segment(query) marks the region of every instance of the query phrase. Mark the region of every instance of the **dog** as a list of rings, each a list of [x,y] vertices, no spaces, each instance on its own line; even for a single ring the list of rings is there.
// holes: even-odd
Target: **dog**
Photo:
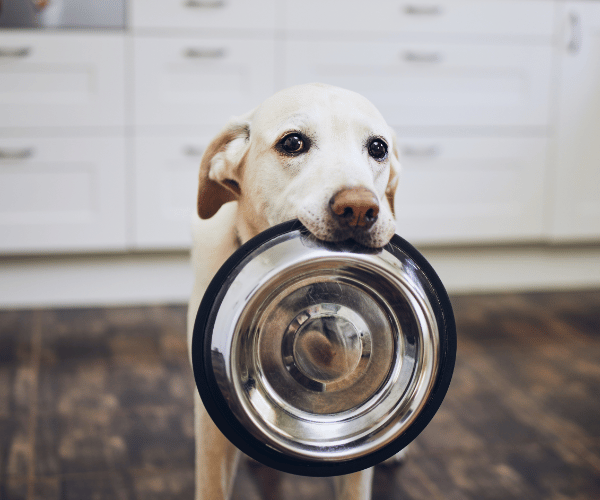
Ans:
[[[351,239],[367,247],[378,248],[387,244],[395,232],[394,199],[400,168],[395,134],[374,105],[357,93],[324,84],[306,84],[280,91],[247,114],[233,118],[205,149],[200,166],[197,207],[198,216],[193,223],[192,262],[195,280],[188,311],[188,338],[190,350],[195,317],[202,297],[213,276],[229,256],[242,244],[269,227],[296,218],[318,239],[335,242]],[[240,453],[219,431],[203,407],[199,394],[195,392],[196,478],[196,500],[229,500]],[[373,469],[334,478],[336,500],[370,500]]]

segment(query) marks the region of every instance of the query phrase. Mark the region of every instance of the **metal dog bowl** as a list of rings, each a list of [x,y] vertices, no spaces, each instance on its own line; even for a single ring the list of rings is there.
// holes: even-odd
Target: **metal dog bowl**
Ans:
[[[266,465],[287,472],[311,476],[345,475],[376,464],[400,451],[422,431],[438,409],[450,384],[456,352],[456,335],[452,307],[442,283],[422,255],[397,235],[380,251],[349,243],[331,244],[317,240],[296,220],[268,229],[241,247],[222,267],[209,286],[197,313],[192,344],[193,367],[197,386],[206,409],[223,434],[242,451]]]

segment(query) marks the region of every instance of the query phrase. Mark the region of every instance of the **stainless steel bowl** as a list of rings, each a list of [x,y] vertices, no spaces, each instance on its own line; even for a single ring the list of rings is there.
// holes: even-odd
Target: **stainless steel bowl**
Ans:
[[[267,230],[240,248],[223,266],[209,286],[197,314],[192,345],[192,357],[197,386],[206,408],[221,431],[242,451],[265,464],[286,472],[314,476],[347,474],[376,464],[398,452],[417,436],[437,411],[449,386],[456,353],[456,335],[452,309],[444,287],[427,261],[410,245],[397,235],[380,251],[350,243],[332,244],[317,240],[296,220]]]

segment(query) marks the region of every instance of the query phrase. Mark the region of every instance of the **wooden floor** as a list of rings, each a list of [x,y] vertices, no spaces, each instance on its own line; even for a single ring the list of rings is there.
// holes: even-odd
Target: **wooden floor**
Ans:
[[[30,499],[115,500],[193,499],[193,455],[192,378],[186,354],[184,307],[164,307],[0,312],[0,498],[10,500]],[[436,417],[411,446],[409,460],[399,468],[376,468],[374,500],[600,499],[600,291],[571,293],[471,296],[452,297],[459,331],[459,351],[454,377],[447,397]],[[331,500],[331,481],[280,475],[278,498],[288,500]],[[270,477],[261,466],[243,464],[233,493],[236,500],[259,500],[262,478]]]

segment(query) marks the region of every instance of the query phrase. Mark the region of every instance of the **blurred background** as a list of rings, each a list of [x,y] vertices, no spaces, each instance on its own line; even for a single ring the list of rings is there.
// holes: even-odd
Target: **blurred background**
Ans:
[[[600,24],[597,1],[423,1],[328,2],[183,0],[175,2],[116,0],[84,3],[73,0],[3,0],[0,16],[0,247],[0,305],[22,305],[186,300],[191,284],[187,258],[199,160],[205,145],[231,116],[245,113],[279,89],[300,83],[319,81],[349,88],[367,96],[398,133],[403,171],[397,198],[398,232],[428,254],[451,289],[459,291],[600,285],[600,145]]]
[[[401,498],[444,498],[451,482],[455,498],[600,498],[600,413],[597,403],[600,315],[600,21],[599,0],[374,0],[370,1],[294,0],[0,0],[0,407],[0,498],[93,498],[173,498],[190,498],[191,469],[177,475],[168,465],[192,462],[192,431],[189,417],[191,385],[185,352],[184,314],[192,283],[188,252],[199,162],[205,146],[231,116],[247,112],[276,91],[295,84],[319,81],[355,90],[374,102],[398,136],[403,171],[396,199],[397,232],[420,249],[432,263],[452,295],[464,334],[455,401],[422,449],[438,457],[430,463],[427,455],[400,483],[412,485]],[[477,488],[469,482],[469,467],[459,460],[490,443],[472,430],[484,419],[486,406],[506,420],[487,419],[484,435],[497,428],[528,443],[553,442],[545,449],[530,448],[527,465],[510,463],[502,446],[492,460],[475,455],[490,475],[477,475]],[[462,431],[441,451],[455,450],[458,462],[446,463],[434,453],[459,419]],[[496,372],[481,368],[492,361],[485,331],[495,336]],[[568,392],[559,402],[542,399],[562,383]],[[524,467],[542,475],[530,484],[516,479]],[[516,365],[507,354],[517,347],[532,355]],[[310,484],[281,487],[311,499]],[[552,412],[568,407],[576,413],[547,421]],[[112,477],[118,465],[133,475]],[[378,498],[396,498],[392,492],[379,489]],[[524,368],[538,354],[538,370]],[[538,455],[551,463],[535,470]],[[165,473],[163,483],[156,483],[156,467]],[[123,484],[122,497],[108,487]],[[448,477],[433,476],[448,466]],[[572,364],[559,353],[579,359]]]

